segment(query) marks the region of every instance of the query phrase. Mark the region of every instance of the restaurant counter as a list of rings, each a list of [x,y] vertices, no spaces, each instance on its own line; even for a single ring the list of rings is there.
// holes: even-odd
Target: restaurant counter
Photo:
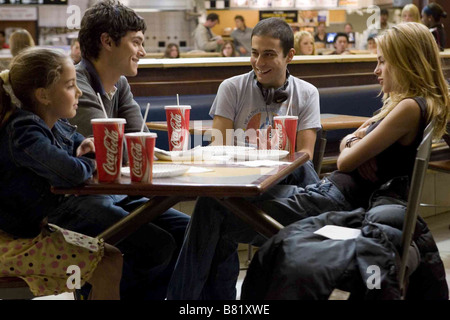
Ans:
[[[140,59],[138,76],[128,78],[134,96],[167,96],[179,94],[215,94],[221,82],[230,77],[251,71],[250,57],[237,57],[229,58],[217,57],[215,58],[190,58],[168,59]],[[362,54],[358,55],[337,55],[295,56],[293,60],[287,67],[292,75],[309,82],[319,88],[345,86],[376,84],[377,80],[373,73],[377,63],[376,54]],[[446,78],[450,78],[450,53],[444,51],[441,55],[444,61],[443,68]]]

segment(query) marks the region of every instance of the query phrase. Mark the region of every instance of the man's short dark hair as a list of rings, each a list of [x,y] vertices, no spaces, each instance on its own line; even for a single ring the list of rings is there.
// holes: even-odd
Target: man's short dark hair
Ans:
[[[386,9],[381,9],[380,11],[380,15],[384,15],[389,16],[389,11]]]
[[[101,35],[106,32],[113,40],[118,47],[122,38],[130,31],[136,32],[141,31],[145,34],[146,28],[146,24],[143,18],[137,15],[135,11],[114,0],[105,0],[96,3],[86,10],[81,22],[81,26],[78,37],[83,58],[96,60],[99,56],[101,45]]]
[[[337,33],[333,40],[333,43],[337,43],[336,42],[339,37],[345,37],[348,43],[349,40],[348,35],[345,33],[339,32],[341,33]]]
[[[283,49],[284,56],[286,56],[289,52],[294,46],[294,37],[293,32],[290,26],[283,20],[279,18],[269,18],[259,21],[258,24],[254,28],[252,32],[252,38],[255,36],[268,36],[272,38],[280,40],[280,44]]]
[[[245,22],[244,17],[241,15],[236,15],[234,19],[236,20],[237,19],[242,20],[240,21]]]
[[[218,14],[214,13],[210,13],[209,15],[208,13],[206,20],[214,21],[218,20],[216,21],[220,22]]]

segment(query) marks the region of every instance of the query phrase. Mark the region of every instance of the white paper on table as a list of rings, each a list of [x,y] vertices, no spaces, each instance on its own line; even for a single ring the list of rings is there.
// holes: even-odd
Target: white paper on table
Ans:
[[[187,172],[189,174],[201,173],[208,172],[212,172],[215,170],[209,169],[211,168],[199,167],[191,166]]]
[[[338,226],[332,225],[326,225],[313,233],[318,234],[334,240],[344,240],[353,239],[357,237],[361,234],[361,230],[352,228]]]
[[[254,160],[252,161],[236,162],[233,164],[240,165],[251,167],[268,167],[284,165],[290,164],[289,162],[285,162],[272,160]]]

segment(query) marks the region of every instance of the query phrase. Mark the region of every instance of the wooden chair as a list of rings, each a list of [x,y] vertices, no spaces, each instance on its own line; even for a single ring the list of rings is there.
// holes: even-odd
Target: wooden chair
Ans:
[[[450,174],[450,122],[447,125],[447,132],[449,132],[442,137],[444,142],[440,142],[435,145],[437,145],[436,149],[432,148],[431,154],[430,156],[430,160],[428,164],[428,169],[439,172]],[[420,206],[423,207],[446,208],[450,208],[450,205],[442,205],[426,203],[421,203]]]
[[[324,131],[321,127],[321,129],[317,131],[317,135],[316,140],[312,163],[313,161],[314,168],[318,176],[319,175],[320,176],[325,150],[327,141],[326,136],[326,131]]]
[[[420,262],[420,254],[415,244],[412,240],[413,233],[416,225],[419,205],[425,177],[428,166],[432,143],[433,128],[434,122],[432,121],[424,131],[423,138],[419,146],[417,151],[409,190],[408,199],[403,226],[401,239],[402,251],[400,255],[401,262],[398,274],[399,283],[402,299],[405,299],[408,281],[410,275],[418,266]],[[336,288],[330,296],[329,300],[345,300],[349,298],[350,293]]]
[[[419,206],[425,177],[428,166],[431,150],[434,120],[427,127],[424,132],[423,138],[417,152],[408,197],[408,202],[405,214],[405,218],[403,226],[401,244],[402,244],[401,263],[400,268],[398,273],[399,277],[399,282],[402,298],[403,300],[406,295],[409,275],[416,269],[419,263],[420,259],[418,250],[415,249],[415,245],[412,240],[413,233],[416,225]]]

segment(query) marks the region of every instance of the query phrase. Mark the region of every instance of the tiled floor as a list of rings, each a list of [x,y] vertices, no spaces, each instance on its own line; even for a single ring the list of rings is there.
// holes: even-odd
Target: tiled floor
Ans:
[[[442,214],[436,216],[430,217],[425,219],[431,231],[436,242],[445,267],[447,283],[448,283],[450,288],[450,212]],[[240,291],[243,279],[244,279],[246,272],[245,268],[247,267],[247,259],[248,259],[246,250],[239,251],[241,263],[241,270],[237,286],[237,293],[238,299],[240,296]],[[62,294],[57,296],[52,296],[37,298],[35,299],[50,300],[56,299],[61,300],[73,300],[73,294]]]

